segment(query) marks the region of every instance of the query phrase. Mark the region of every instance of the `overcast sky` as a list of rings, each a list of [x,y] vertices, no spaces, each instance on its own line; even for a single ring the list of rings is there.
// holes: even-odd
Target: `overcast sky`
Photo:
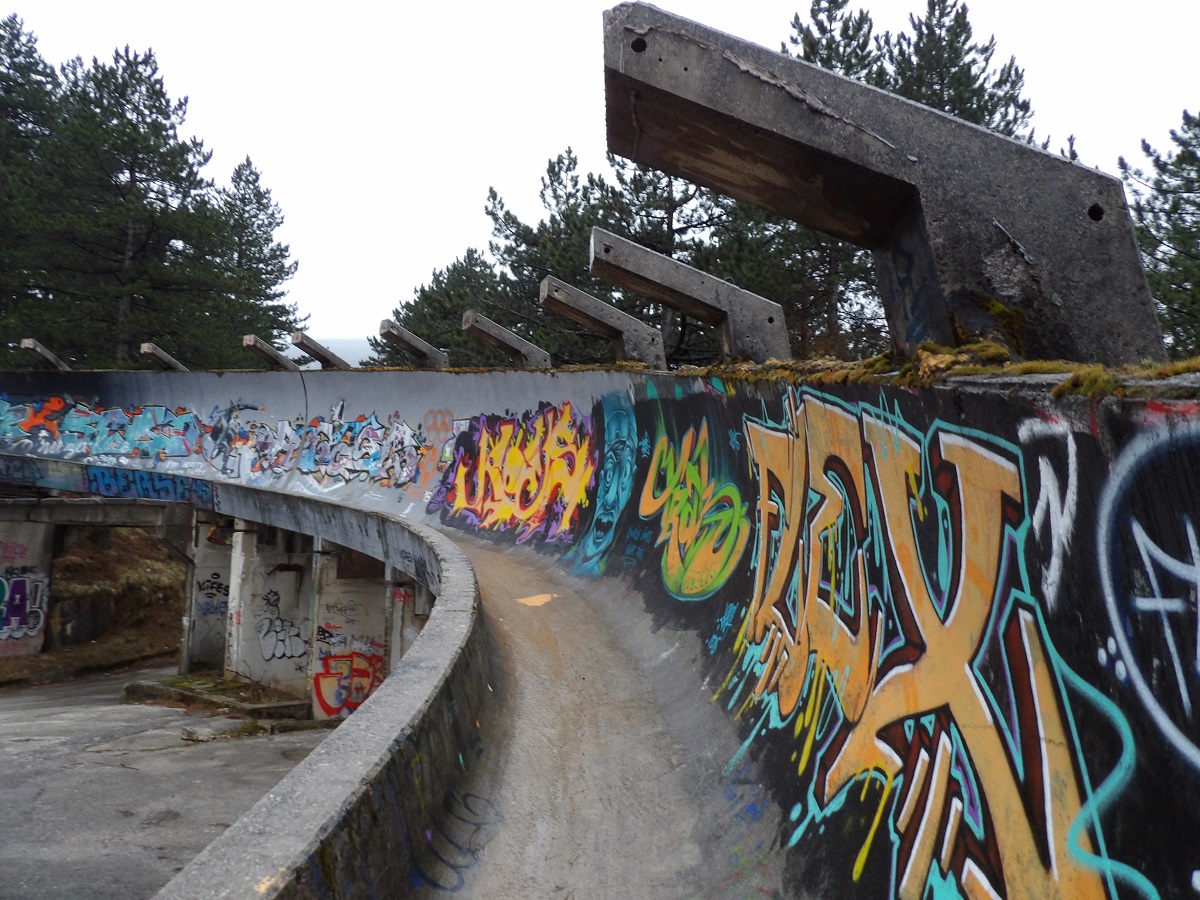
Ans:
[[[288,288],[317,339],[365,337],[421,284],[472,246],[485,248],[491,231],[483,211],[488,188],[494,185],[513,211],[532,222],[542,217],[537,192],[548,159],[573,146],[585,170],[602,170],[605,150],[601,13],[614,3],[595,0],[498,0],[494,2],[341,3],[321,8],[263,0],[209,0],[205,3],[40,0],[12,9],[38,37],[41,53],[54,65],[76,56],[109,58],[117,45],[155,51],[171,97],[190,97],[186,135],[197,135],[214,154],[206,174],[224,184],[237,163],[249,155],[287,218],[279,234],[301,266]],[[1038,135],[1051,135],[1056,149],[1074,132],[1083,162],[1115,174],[1118,155],[1139,159],[1142,137],[1165,149],[1184,109],[1200,109],[1194,41],[1200,30],[1200,4],[1192,0],[1146,0],[1107,11],[1093,0],[975,0],[968,5],[977,40],[996,35],[998,62],[1014,54],[1024,70]],[[774,49],[789,36],[791,15],[808,4],[754,0],[659,0],[660,7]],[[909,12],[924,12],[924,0],[876,0],[867,5],[878,32],[904,28]]]

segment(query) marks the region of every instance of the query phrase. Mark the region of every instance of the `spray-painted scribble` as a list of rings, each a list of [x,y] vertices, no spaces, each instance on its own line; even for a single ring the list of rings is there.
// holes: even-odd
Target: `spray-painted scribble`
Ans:
[[[431,512],[444,508],[449,517],[460,516],[479,530],[514,532],[519,543],[538,535],[548,542],[572,540],[577,526],[580,506],[586,501],[596,467],[590,421],[577,419],[569,402],[557,407],[544,403],[537,411],[523,416],[481,416],[473,419],[469,430],[456,441],[454,462],[446,469],[440,493],[428,506]]]
[[[260,597],[255,625],[264,661],[279,659],[297,659],[306,657],[309,643],[309,624],[307,619],[298,623],[280,616],[281,597],[277,591],[271,590]]]
[[[671,595],[682,600],[701,600],[710,596],[725,583],[740,560],[750,535],[750,524],[746,515],[747,507],[736,485],[726,482],[718,484],[711,471],[707,421],[701,423],[699,435],[690,427],[676,448],[664,433],[658,438],[651,457],[650,470],[641,493],[638,512],[644,519],[659,518],[660,527],[655,546],[665,545],[661,565],[664,586]]]
[[[1065,424],[1038,419],[1031,419],[1021,423],[1017,433],[1022,445],[1028,449],[1031,444],[1037,444],[1039,450],[1046,448],[1046,452],[1038,456],[1038,467],[1040,490],[1032,516],[1033,538],[1045,549],[1038,555],[1042,576],[1042,595],[1048,611],[1054,611],[1060,591],[1065,562],[1071,546],[1079,498],[1079,473],[1078,452],[1074,436]],[[1061,445],[1065,456],[1065,466],[1056,466],[1048,450],[1055,445]]]

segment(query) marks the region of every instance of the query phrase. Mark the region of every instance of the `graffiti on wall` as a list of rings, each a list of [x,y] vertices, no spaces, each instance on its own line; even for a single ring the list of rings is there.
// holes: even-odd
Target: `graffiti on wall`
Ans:
[[[329,414],[308,420],[267,422],[246,413],[263,413],[262,407],[241,401],[215,407],[205,416],[183,407],[169,408],[159,405],[106,408],[58,396],[35,402],[13,404],[0,397],[0,446],[16,451],[74,460],[141,459],[154,463],[198,459],[226,477],[279,477],[296,471],[325,486],[360,481],[384,487],[402,488],[416,481],[431,447],[420,425],[413,427],[396,412],[381,420],[372,412],[347,418],[341,402]],[[206,482],[149,471],[88,468],[89,491],[105,496],[140,496],[212,506],[211,488]]]
[[[313,676],[313,691],[314,697],[321,710],[329,717],[346,716],[359,707],[382,681],[384,676],[384,657],[378,653],[369,654],[356,651],[348,654],[324,656],[320,661],[321,667]]]
[[[520,416],[476,416],[455,444],[453,461],[446,467],[441,486],[428,505],[428,512],[443,511],[450,518],[459,517],[480,531],[512,532],[518,544],[538,535],[547,542],[572,541],[596,468],[590,419],[577,417],[569,401],[558,406],[543,403],[537,411]]]
[[[307,657],[309,642],[309,623],[307,619],[297,623],[280,615],[281,598],[277,591],[270,590],[261,596],[256,610],[255,627],[259,639],[262,656],[264,661],[280,659],[303,659]]]
[[[26,567],[8,567],[0,579],[0,641],[14,641],[37,636],[42,633],[46,620],[46,605],[48,580],[45,575],[36,573]]]
[[[638,511],[643,519],[658,518],[660,525],[655,544],[664,547],[661,562],[663,584],[668,593],[679,600],[702,600],[710,596],[726,582],[740,560],[750,534],[750,524],[746,515],[747,507],[736,484],[719,481],[710,470],[708,424],[705,420],[698,431],[689,427],[677,446],[665,434],[659,435],[652,453],[649,473],[641,491]]]
[[[1072,737],[1062,675],[1029,584],[1024,557],[1030,524],[1018,449],[1002,440],[938,424],[919,434],[885,406],[854,409],[822,395],[788,393],[782,422],[748,419],[744,430],[759,488],[753,593],[734,638],[736,661],[719,693],[739,715],[757,705],[760,721],[752,730],[789,730],[797,742],[796,772],[809,789],[791,811],[793,846],[817,829],[855,794],[875,796],[878,810],[853,868],[856,881],[878,836],[888,835],[892,896],[917,898],[949,891],[969,896],[1104,896],[1106,886],[1088,830],[1080,825],[1084,799],[1074,773],[1080,751]]]
[[[1196,771],[1200,771],[1200,626],[1200,484],[1195,473],[1200,472],[1200,428],[1195,426],[1146,431],[1130,442],[1117,459],[1101,499],[1097,522],[1097,554],[1103,592],[1112,630],[1111,647],[1097,650],[1113,658],[1113,670],[1121,682],[1128,682],[1169,745]]]

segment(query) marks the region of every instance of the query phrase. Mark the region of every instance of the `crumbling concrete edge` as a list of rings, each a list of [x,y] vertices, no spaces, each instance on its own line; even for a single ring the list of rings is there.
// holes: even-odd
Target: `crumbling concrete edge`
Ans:
[[[477,736],[477,721],[490,686],[487,639],[480,612],[477,580],[465,556],[448,538],[431,529],[396,517],[299,497],[221,485],[220,512],[255,517],[260,522],[304,530],[394,562],[417,547],[436,558],[438,597],[424,631],[396,668],[357,711],[158,893],[158,898],[275,897],[394,897],[411,879],[411,859],[458,772],[469,743]]]

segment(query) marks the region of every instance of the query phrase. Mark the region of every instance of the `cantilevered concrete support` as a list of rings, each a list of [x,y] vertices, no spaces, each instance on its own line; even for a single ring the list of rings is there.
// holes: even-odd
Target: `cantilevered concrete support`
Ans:
[[[760,363],[772,358],[785,359],[790,357],[785,320],[780,305],[599,228],[593,228],[590,261],[592,273],[622,288],[632,290],[692,317],[717,326],[722,358],[745,357]]]
[[[462,325],[463,330],[487,344],[511,357],[515,361],[528,368],[551,368],[551,359],[549,353],[474,311],[469,310],[464,313]]]
[[[320,364],[322,369],[351,369],[355,367],[339,357],[330,350],[310,337],[304,332],[293,332],[290,339],[292,344],[314,359]]]
[[[243,336],[243,347],[255,353],[266,360],[273,369],[285,371],[300,371],[300,367],[297,363],[285,356],[268,343],[255,335],[249,334]]]
[[[61,371],[70,371],[70,366],[34,338],[23,338],[20,343],[21,349],[31,352],[49,366]]]
[[[637,360],[659,371],[667,368],[661,333],[655,328],[605,302],[549,275],[540,284],[539,299],[542,306],[594,332],[610,339],[617,360]]]
[[[397,324],[388,318],[380,322],[379,335],[390,344],[414,357],[417,361],[418,366],[437,369],[449,367],[448,355]]]
[[[879,281],[895,345],[910,353],[922,339],[955,344],[981,335],[1002,338],[1027,357],[1059,357],[1113,364],[1163,356],[1161,334],[1141,267],[1122,186],[1117,179],[644,4],[634,2],[611,9],[605,16],[606,114],[609,150],[724,192],[874,251]]]
[[[140,352],[142,356],[148,359],[164,371],[175,371],[186,372],[190,370],[155,344],[150,342],[140,344]]]

